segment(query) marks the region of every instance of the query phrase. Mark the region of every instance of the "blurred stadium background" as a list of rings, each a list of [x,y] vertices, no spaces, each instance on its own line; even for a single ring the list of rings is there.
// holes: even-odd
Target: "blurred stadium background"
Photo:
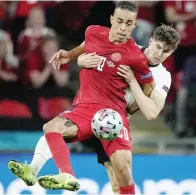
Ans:
[[[95,24],[110,26],[109,19],[117,2],[111,1],[32,1],[0,1],[0,6],[0,174],[0,194],[18,194],[31,193],[35,194],[58,193],[44,190],[37,186],[28,188],[19,180],[13,177],[7,168],[7,163],[10,159],[25,160],[30,161],[35,145],[42,133],[42,127],[44,123],[71,106],[73,98],[79,87],[78,75],[79,69],[76,62],[65,65],[60,72],[52,71],[51,66],[47,63],[53,53],[62,48],[69,50],[81,43],[84,38],[84,31],[88,25]],[[179,194],[196,194],[196,109],[196,11],[196,1],[137,1],[139,8],[138,23],[133,35],[138,44],[146,46],[154,28],[162,23],[171,24],[180,32],[182,39],[180,47],[163,65],[172,73],[172,86],[164,109],[159,118],[153,121],[147,121],[140,112],[131,117],[131,124],[134,156],[133,161],[134,175],[138,194]],[[82,143],[70,144],[73,166],[82,186],[79,193],[109,194],[111,190],[104,168],[97,164],[94,149],[89,146],[89,140]],[[52,160],[50,161],[40,174],[54,173],[57,171]],[[63,194],[75,194],[70,192],[59,192]],[[189,14],[193,16],[191,20],[187,19]]]

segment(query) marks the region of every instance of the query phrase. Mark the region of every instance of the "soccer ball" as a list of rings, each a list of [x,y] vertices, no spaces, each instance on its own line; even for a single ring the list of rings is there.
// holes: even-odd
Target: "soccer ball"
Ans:
[[[91,123],[92,130],[95,136],[100,139],[103,140],[112,140],[116,138],[120,135],[121,131],[123,128],[123,121],[119,113],[112,109],[103,109],[99,111],[94,115],[94,116]]]

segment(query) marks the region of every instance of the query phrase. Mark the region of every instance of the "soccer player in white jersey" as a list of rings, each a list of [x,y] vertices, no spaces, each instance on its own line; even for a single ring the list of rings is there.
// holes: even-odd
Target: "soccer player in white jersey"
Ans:
[[[145,95],[138,83],[133,73],[130,68],[125,65],[120,65],[118,74],[124,78],[129,85],[130,89],[128,89],[126,94],[127,108],[129,114],[133,114],[135,112],[139,109],[141,110],[145,117],[149,120],[156,118],[162,109],[165,103],[166,98],[171,84],[171,76],[169,72],[163,67],[162,62],[174,52],[178,45],[180,41],[179,35],[175,29],[170,26],[162,25],[156,29],[153,36],[149,42],[149,47],[145,48],[140,47],[143,51],[149,63],[150,69],[153,75],[156,84],[155,88],[150,91],[149,97]],[[23,180],[28,186],[34,185],[36,181],[36,177],[46,161],[53,157],[52,155],[46,141],[44,136],[41,137],[36,146],[34,156],[31,164],[25,164],[15,161],[10,161],[8,165],[10,169],[15,175]],[[98,162],[104,164],[107,170],[112,186],[113,192],[119,192],[119,186],[114,173],[110,165],[109,158],[105,154],[103,148],[97,146]],[[94,68],[100,60],[96,54],[83,54],[78,58],[78,62],[79,66],[86,68]],[[74,132],[67,132],[68,137]]]

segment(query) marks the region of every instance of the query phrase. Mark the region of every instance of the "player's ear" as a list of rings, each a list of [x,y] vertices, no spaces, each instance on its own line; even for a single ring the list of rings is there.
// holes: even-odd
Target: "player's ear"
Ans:
[[[114,22],[114,16],[112,14],[110,17],[110,22],[112,26]]]

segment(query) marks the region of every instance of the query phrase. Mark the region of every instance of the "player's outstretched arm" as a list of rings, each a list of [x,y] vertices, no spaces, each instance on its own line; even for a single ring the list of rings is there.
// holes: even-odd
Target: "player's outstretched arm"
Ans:
[[[165,103],[166,96],[162,95],[160,92],[155,89],[154,88],[149,98],[143,92],[134,75],[130,68],[128,66],[124,66],[122,65],[117,69],[119,70],[118,74],[124,78],[128,82],[132,92],[140,109],[146,118],[149,120],[155,119],[163,108]]]
[[[80,55],[84,53],[85,53],[85,42],[84,42],[78,46],[70,51],[62,50],[62,49],[55,53],[50,60],[49,63],[51,63],[55,70],[56,69],[60,69],[61,65],[68,63],[73,60],[74,60]]]

